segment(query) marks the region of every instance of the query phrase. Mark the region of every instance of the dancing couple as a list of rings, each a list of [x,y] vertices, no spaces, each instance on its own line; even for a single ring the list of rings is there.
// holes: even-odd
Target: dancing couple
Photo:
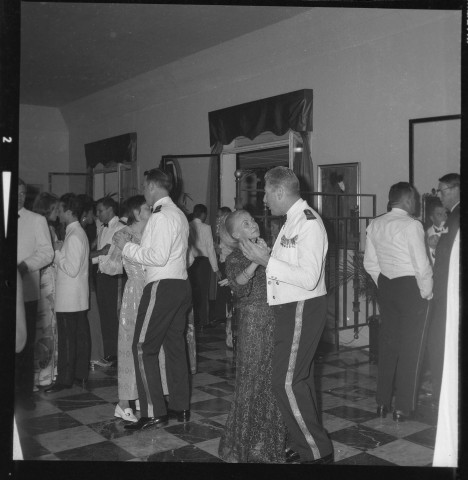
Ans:
[[[229,462],[296,463],[328,464],[333,462],[333,446],[318,417],[313,366],[314,357],[326,320],[326,293],[324,271],[328,242],[323,223],[319,216],[300,196],[298,178],[288,167],[275,167],[265,174],[265,194],[264,201],[274,216],[288,215],[271,252],[260,236],[258,225],[247,211],[239,210],[228,215],[220,229],[221,240],[233,251],[226,259],[227,282],[237,297],[239,316],[237,367],[234,397],[219,448],[219,457]]]

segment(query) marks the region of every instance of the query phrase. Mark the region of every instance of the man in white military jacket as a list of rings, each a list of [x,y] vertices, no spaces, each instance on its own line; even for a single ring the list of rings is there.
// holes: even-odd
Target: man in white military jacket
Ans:
[[[287,167],[275,167],[265,174],[265,194],[264,201],[274,215],[287,215],[287,219],[278,236],[270,256],[264,248],[247,241],[241,245],[244,255],[252,261],[266,267],[268,304],[273,307],[276,319],[273,364],[273,389],[288,429],[290,444],[286,454],[286,463],[314,463],[327,464],[333,462],[333,446],[317,414],[313,366],[314,356],[326,322],[326,293],[324,270],[328,241],[325,229],[319,215],[300,197],[298,177]]]

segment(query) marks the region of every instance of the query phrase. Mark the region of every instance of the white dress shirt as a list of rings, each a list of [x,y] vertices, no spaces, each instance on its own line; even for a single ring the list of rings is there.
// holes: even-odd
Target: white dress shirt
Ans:
[[[30,211],[22,207],[18,212],[19,216],[18,221],[17,260],[17,264],[24,262],[28,268],[28,272],[23,277],[23,293],[25,302],[38,300],[40,297],[40,274],[39,270],[49,264],[53,261],[54,253],[52,245],[50,232],[45,217]]]
[[[423,226],[419,221],[413,218],[404,210],[393,207],[391,211],[374,219],[367,228],[367,235],[364,259],[364,267],[377,285],[380,272],[390,279],[406,276],[415,276],[422,298],[427,299],[432,298],[432,289],[433,285],[432,270],[426,251]]]
[[[57,267],[55,309],[56,312],[77,312],[89,309],[89,302],[88,298],[89,294],[88,272],[89,258],[89,243],[85,232],[78,221],[69,224],[66,229],[66,234],[62,249],[55,251],[54,263]]]
[[[199,218],[196,218],[189,223],[189,242],[191,254],[195,258],[199,256],[203,256],[208,258],[214,273],[218,271],[218,267],[215,249],[214,248],[212,233],[209,225],[203,223]]]
[[[173,202],[169,197],[164,197],[156,202],[153,207],[153,212],[145,227],[140,245],[129,242],[125,244],[122,254],[125,258],[142,264],[145,271],[145,284],[163,279],[187,279],[187,256],[189,227],[188,222],[184,214]]]
[[[325,261],[328,248],[328,239],[323,223],[319,215],[308,204],[305,200],[300,199],[287,211],[287,219],[279,233],[275,243],[266,269],[267,283],[267,299],[269,305],[276,305],[318,297],[326,294],[326,290],[324,274]]]
[[[105,274],[109,274],[109,260],[116,246],[112,242],[113,237],[116,232],[125,227],[125,225],[119,221],[119,216],[114,216],[108,223],[108,228],[101,224],[98,232],[97,241],[97,248],[98,250],[102,249],[105,245],[110,244],[111,246],[107,255],[101,255],[92,259],[93,264],[99,263],[99,271]],[[123,266],[120,264],[120,270],[115,274],[115,265],[113,265],[112,272],[113,275],[123,273]]]

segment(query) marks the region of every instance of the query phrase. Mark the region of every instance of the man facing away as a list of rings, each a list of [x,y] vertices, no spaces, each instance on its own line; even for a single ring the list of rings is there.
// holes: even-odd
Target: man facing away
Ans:
[[[48,265],[53,261],[54,253],[52,246],[50,234],[46,219],[41,215],[32,212],[24,208],[24,204],[26,196],[26,183],[19,177],[18,182],[18,223],[17,268],[22,278],[25,307],[27,336],[25,348],[16,356],[16,377],[17,399],[20,405],[29,410],[35,409],[35,403],[33,399],[34,377],[34,349],[36,334],[36,325],[38,302],[40,295],[40,269]]]
[[[175,416],[181,423],[190,419],[189,400],[189,379],[184,332],[186,325],[186,315],[191,303],[191,288],[188,279],[186,262],[188,243],[189,226],[185,215],[173,202],[169,196],[171,185],[170,177],[158,168],[145,172],[144,193],[147,204],[152,206],[153,212],[145,228],[140,245],[128,242],[125,233],[119,232],[114,236],[114,241],[122,251],[122,255],[132,261],[142,264],[145,270],[145,284],[138,311],[132,348],[141,414],[139,421],[124,428],[138,430],[153,426],[160,427],[167,425],[169,416]],[[158,355],[162,345],[164,349],[167,381],[169,394],[169,409],[165,405],[160,375]]]
[[[314,356],[325,325],[327,304],[324,271],[328,240],[321,218],[300,196],[298,177],[287,167],[276,167],[266,172],[264,201],[274,215],[287,215],[287,219],[278,236],[270,256],[266,250],[251,242],[242,242],[241,248],[247,258],[266,267],[267,285],[267,301],[273,308],[276,320],[273,361],[273,389],[288,430],[290,447],[286,454],[286,462],[327,464],[333,462],[333,446],[318,416],[313,368]]]
[[[390,187],[389,198],[390,211],[374,219],[368,227],[364,259],[364,266],[378,287],[379,306],[381,315],[381,324],[379,332],[379,351],[377,389],[376,396],[378,416],[385,417],[391,408],[393,393],[395,393],[393,419],[399,423],[405,420],[415,411],[417,404],[418,383],[424,351],[428,321],[428,301],[432,296],[432,271],[426,251],[423,225],[413,217],[416,207],[416,191],[408,182],[400,182]]]
[[[194,260],[188,271],[188,273],[192,289],[194,309],[194,317],[195,325],[199,327],[205,326],[209,324],[209,297],[211,270],[217,275],[219,280],[221,276],[218,266],[211,228],[204,223],[207,217],[207,206],[200,204],[196,204],[193,210],[193,219],[189,225],[189,243],[190,253]]]
[[[440,178],[437,192],[442,204],[449,212],[445,225],[447,231],[441,235],[435,250],[434,275],[434,297],[431,303],[430,312],[430,324],[427,350],[432,380],[433,403],[437,405],[439,399],[442,377],[444,354],[447,300],[447,286],[451,251],[460,223],[460,175],[452,173]]]
[[[115,270],[116,265],[110,261],[113,250],[112,239],[114,234],[125,226],[116,214],[118,204],[110,197],[105,197],[97,201],[96,213],[101,225],[98,232],[97,243],[97,250],[91,252],[92,264],[98,264],[98,271],[96,277],[96,290],[103,342],[105,360],[113,362],[117,359],[118,332],[120,303],[123,290],[122,280],[123,267],[120,261],[119,269]]]

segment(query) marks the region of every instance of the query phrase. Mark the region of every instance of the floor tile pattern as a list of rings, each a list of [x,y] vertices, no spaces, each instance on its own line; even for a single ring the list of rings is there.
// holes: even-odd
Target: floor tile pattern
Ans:
[[[124,430],[124,421],[113,416],[117,399],[117,368],[96,368],[90,372],[89,380],[85,387],[79,386],[53,394],[46,394],[41,390],[34,395],[38,407],[33,411],[25,411],[18,408],[15,412],[25,460],[36,460],[187,462],[218,463],[223,461],[218,457],[218,447],[233,395],[236,370],[233,352],[225,346],[225,328],[223,323],[198,334],[198,373],[191,377],[191,421],[184,424],[171,419],[165,428],[136,431]],[[335,465],[382,465],[431,466],[435,440],[436,412],[430,402],[430,392],[423,382],[417,415],[412,420],[399,424],[393,421],[390,414],[384,419],[376,416],[375,393],[377,366],[370,363],[367,351],[358,349],[334,352],[322,347],[315,363],[315,375],[319,407],[324,425],[335,447]]]

